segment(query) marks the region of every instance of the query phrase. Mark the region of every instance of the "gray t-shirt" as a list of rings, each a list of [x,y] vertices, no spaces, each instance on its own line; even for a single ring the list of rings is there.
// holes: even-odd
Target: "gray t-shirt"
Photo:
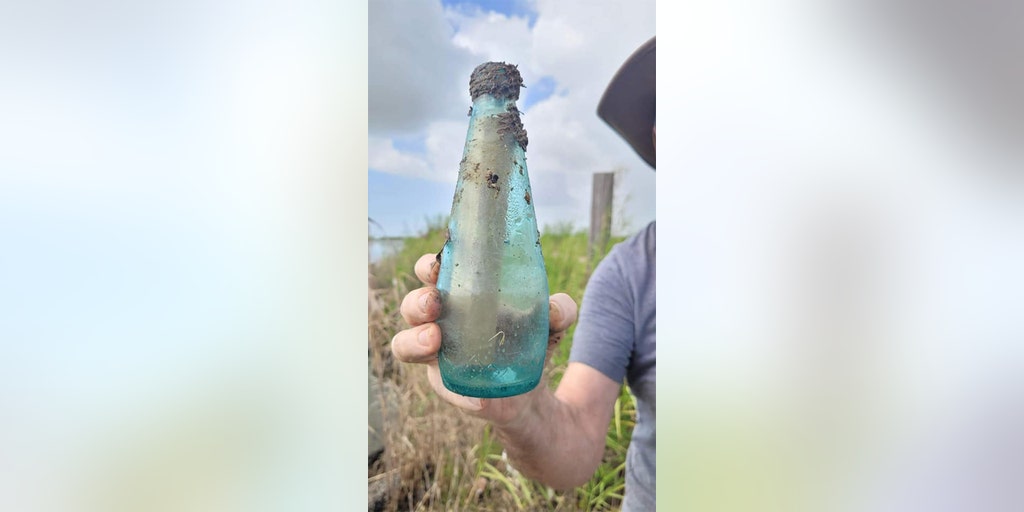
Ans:
[[[656,287],[656,262],[655,223],[651,222],[645,229],[614,247],[595,270],[588,283],[583,299],[569,361],[583,363],[596,369],[618,383],[625,378],[636,398],[637,408],[637,422],[627,454],[626,469],[626,489],[622,511],[655,511],[656,482]]]

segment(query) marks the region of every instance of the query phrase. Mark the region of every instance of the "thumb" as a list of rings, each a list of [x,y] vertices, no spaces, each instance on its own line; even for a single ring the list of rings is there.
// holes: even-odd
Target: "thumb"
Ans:
[[[561,333],[568,329],[577,319],[578,307],[575,301],[567,293],[558,293],[550,297],[549,305],[550,309],[549,316],[549,330],[551,334]]]

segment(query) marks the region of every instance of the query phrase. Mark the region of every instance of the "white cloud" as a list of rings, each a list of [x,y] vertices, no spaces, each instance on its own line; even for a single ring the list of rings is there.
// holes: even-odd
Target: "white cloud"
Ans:
[[[391,139],[371,135],[369,139],[369,167],[376,170],[396,174],[405,174],[415,176],[425,176],[429,175],[429,169],[425,160],[415,155],[404,153],[395,148]]]
[[[537,7],[540,14],[534,28],[534,51],[540,68],[557,77],[559,82],[576,91],[596,91],[598,96],[623,61],[639,46],[655,34],[655,2],[605,2],[596,7],[593,2],[578,0],[557,1],[551,0],[539,0]]]
[[[457,178],[458,166],[461,159],[467,128],[467,121],[463,120],[456,121],[443,120],[431,122],[426,129],[425,152],[421,153],[399,150],[391,138],[371,135],[369,142],[369,167],[377,171],[439,181],[455,182]]]
[[[467,14],[461,10],[446,9],[446,16],[458,29],[452,39],[454,45],[474,55],[480,63],[490,61],[500,61],[518,65],[522,73],[533,74],[537,71],[532,50],[533,34],[525,17],[508,16],[492,12],[478,12]]]
[[[425,143],[427,160],[436,178],[441,180],[454,182],[457,177],[459,163],[462,158],[469,118],[463,117],[455,121],[447,120],[434,122],[430,125]]]
[[[468,108],[468,86],[469,74],[475,65],[469,53],[451,43],[452,29],[438,1],[414,1],[380,0],[369,3],[369,128],[372,135],[421,132],[432,120],[449,116],[460,108]]]

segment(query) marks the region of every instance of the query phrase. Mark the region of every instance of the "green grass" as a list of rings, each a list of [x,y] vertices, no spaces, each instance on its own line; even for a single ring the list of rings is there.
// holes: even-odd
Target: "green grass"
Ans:
[[[384,402],[394,409],[395,419],[385,425],[386,449],[384,457],[369,470],[370,476],[391,471],[401,473],[401,487],[391,490],[389,510],[615,510],[621,502],[624,489],[625,456],[636,417],[635,403],[626,386],[621,390],[607,434],[604,459],[590,481],[572,491],[558,492],[522,476],[504,458],[500,442],[483,421],[458,412],[433,393],[421,366],[396,363],[391,359],[389,342],[394,333],[405,327],[398,312],[401,299],[408,292],[422,286],[413,273],[413,265],[420,256],[438,252],[445,240],[446,219],[433,219],[423,236],[408,238],[398,252],[370,267],[370,313],[369,356],[374,374],[394,387],[394,397]],[[599,250],[591,262],[587,255],[587,233],[567,225],[544,227],[541,242],[551,292],[566,292],[580,303],[590,273],[608,249]],[[575,330],[573,325],[552,357],[549,373],[552,385],[556,385],[565,369]],[[609,246],[623,239],[614,237]]]

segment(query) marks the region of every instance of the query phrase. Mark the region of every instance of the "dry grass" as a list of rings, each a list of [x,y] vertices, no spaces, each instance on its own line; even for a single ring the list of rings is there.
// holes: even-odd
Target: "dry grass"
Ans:
[[[402,296],[421,285],[412,273],[412,265],[420,255],[437,251],[443,241],[443,222],[437,220],[425,236],[407,240],[402,251],[371,266],[369,298],[369,360],[371,373],[379,381],[378,397],[385,420],[382,435],[385,446],[384,454],[368,468],[370,486],[386,489],[387,499],[381,510],[471,511],[542,510],[572,511],[617,509],[623,492],[625,451],[636,415],[632,399],[625,387],[616,407],[616,416],[610,425],[604,462],[589,483],[572,491],[558,492],[523,477],[505,460],[500,443],[493,438],[485,422],[462,413],[436,396],[428,384],[424,366],[399,364],[392,358],[389,342],[395,333],[405,327],[398,311]],[[546,229],[542,241],[552,291],[567,291],[579,301],[589,273],[586,257],[586,234],[565,227]],[[571,337],[571,331],[548,369],[552,382],[556,382],[565,368]]]

